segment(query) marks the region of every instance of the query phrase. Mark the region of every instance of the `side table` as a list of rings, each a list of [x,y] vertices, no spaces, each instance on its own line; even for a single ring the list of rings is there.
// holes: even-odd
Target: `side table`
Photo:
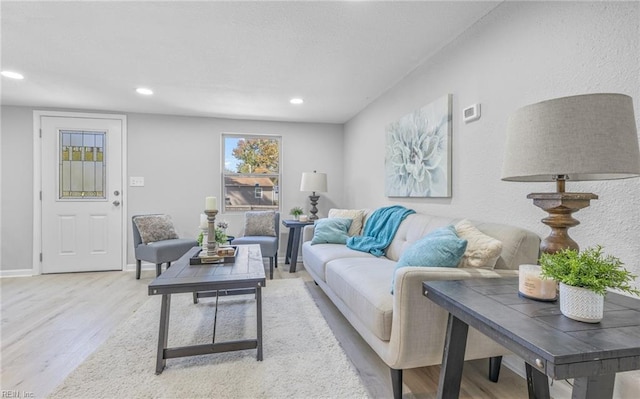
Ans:
[[[558,303],[535,301],[518,296],[518,279],[504,278],[490,279],[485,278],[454,281],[427,281],[423,283],[424,295],[449,312],[447,331],[437,398],[457,398],[459,393],[468,327],[473,327],[501,344],[525,361],[529,398],[549,399],[548,376],[555,380],[574,378],[572,398],[603,399],[612,397],[616,372],[640,369],[640,300],[609,292],[606,297],[603,322],[593,324],[578,322],[565,317],[560,312]]]
[[[292,273],[296,271],[296,267],[298,252],[302,234],[301,235],[302,230],[306,225],[310,225],[314,224],[314,221],[309,221],[303,222],[296,220],[282,220],[282,224],[289,229],[289,234],[287,247],[285,260],[285,264],[290,264],[290,272]]]

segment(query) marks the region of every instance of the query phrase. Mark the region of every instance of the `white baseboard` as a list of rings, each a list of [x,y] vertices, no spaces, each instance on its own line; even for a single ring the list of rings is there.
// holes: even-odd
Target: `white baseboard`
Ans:
[[[156,265],[151,263],[143,262],[141,264],[141,270],[156,270]],[[125,267],[124,271],[131,272],[136,270],[136,265],[135,263],[133,264],[127,264]]]
[[[0,270],[0,278],[11,277],[29,277],[33,276],[33,270],[31,269],[18,269],[14,270]]]

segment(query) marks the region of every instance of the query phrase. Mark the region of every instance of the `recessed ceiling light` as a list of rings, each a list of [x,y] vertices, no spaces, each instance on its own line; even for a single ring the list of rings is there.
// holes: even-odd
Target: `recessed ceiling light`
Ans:
[[[20,79],[24,79],[24,76],[18,72],[10,71],[5,70],[5,71],[0,72],[1,75],[4,76],[8,78],[22,80]]]
[[[304,103],[304,100],[301,98],[292,98],[290,101],[290,103],[295,105],[299,105]]]
[[[153,93],[154,92],[150,89],[141,87],[136,89],[136,92],[143,95],[152,95]]]

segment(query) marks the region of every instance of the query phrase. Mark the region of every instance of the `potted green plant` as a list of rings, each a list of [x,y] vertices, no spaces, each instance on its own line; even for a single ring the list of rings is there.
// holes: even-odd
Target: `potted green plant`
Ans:
[[[300,215],[303,214],[303,211],[301,207],[296,207],[298,206],[294,207],[290,210],[290,214],[294,216],[295,220],[298,220]]]
[[[623,263],[616,257],[604,254],[600,245],[580,251],[570,249],[565,249],[552,254],[543,253],[539,261],[542,270],[541,274],[543,278],[550,278],[559,282],[559,296],[561,312],[569,318],[585,322],[596,323],[602,319],[604,299],[608,288],[615,289],[635,295],[640,295],[640,290],[636,289],[630,284],[637,277],[622,267]]]
[[[228,238],[225,232],[222,228],[215,228],[215,241],[220,245],[225,244],[228,240]],[[207,243],[204,240],[206,239],[206,235],[205,233],[201,231],[198,236],[197,241],[200,246],[206,246]]]
[[[215,228],[215,241],[220,245],[226,244],[228,239],[227,234],[226,236],[225,230],[220,227],[216,227],[218,228]]]

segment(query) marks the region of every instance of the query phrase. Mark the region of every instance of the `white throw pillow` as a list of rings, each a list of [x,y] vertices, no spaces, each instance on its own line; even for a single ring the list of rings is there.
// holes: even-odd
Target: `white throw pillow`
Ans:
[[[464,219],[454,226],[459,237],[467,240],[468,244],[464,255],[458,267],[493,269],[502,251],[502,242],[481,232],[468,220]]]
[[[363,222],[365,211],[361,209],[360,210],[354,209],[337,209],[333,208],[329,210],[328,217],[331,218],[343,218],[352,219],[352,222],[349,228],[348,233],[349,236],[355,236],[360,235],[363,227]]]

